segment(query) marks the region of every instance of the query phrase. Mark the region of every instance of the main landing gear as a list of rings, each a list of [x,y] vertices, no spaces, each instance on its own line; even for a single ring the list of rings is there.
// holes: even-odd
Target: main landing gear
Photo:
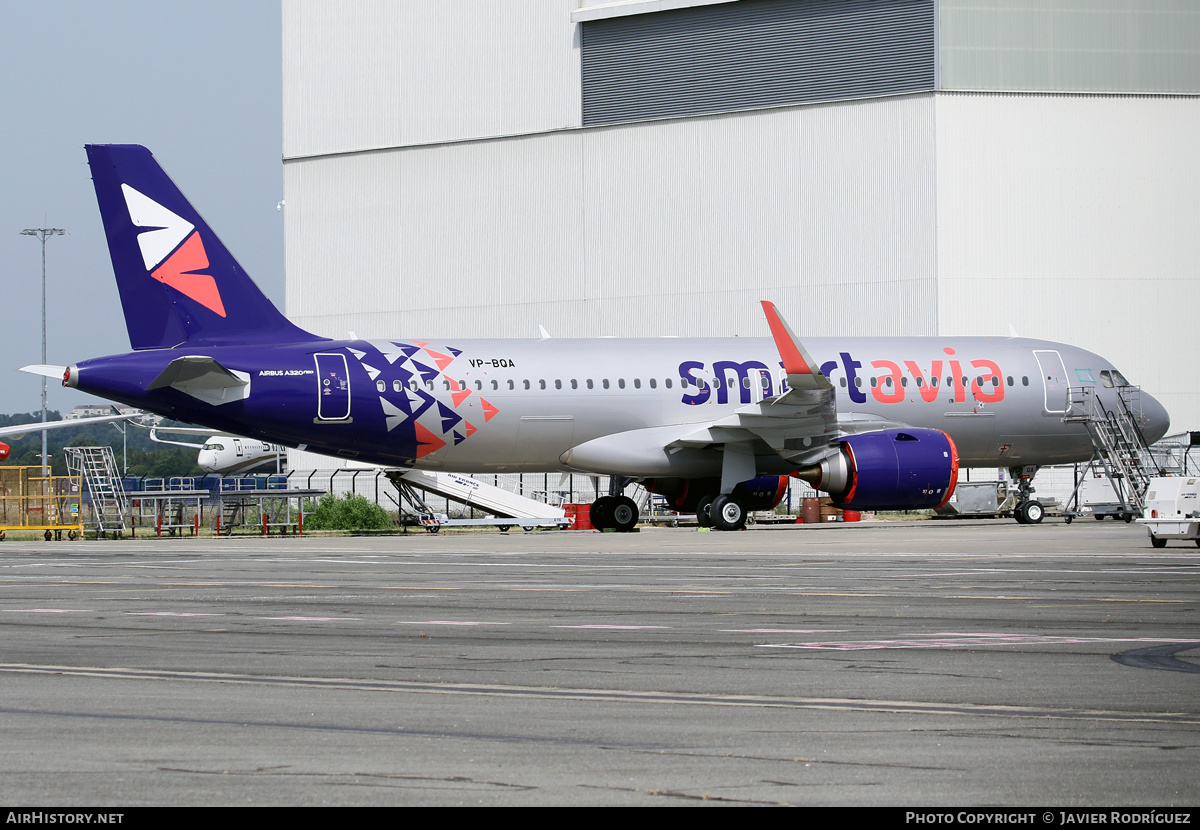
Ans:
[[[622,494],[605,496],[596,499],[591,508],[590,521],[597,530],[613,529],[617,532],[631,532],[636,526],[640,518],[638,507],[632,499]]]
[[[713,528],[724,531],[733,530],[740,530],[744,528],[748,517],[748,512],[744,506],[731,495],[723,494],[712,494],[703,497],[698,501],[696,511],[697,521],[700,527]]]

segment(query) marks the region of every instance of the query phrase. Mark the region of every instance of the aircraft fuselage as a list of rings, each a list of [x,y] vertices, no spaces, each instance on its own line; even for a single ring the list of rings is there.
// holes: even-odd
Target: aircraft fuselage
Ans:
[[[470,473],[573,470],[632,475],[720,475],[720,454],[693,448],[663,451],[670,440],[783,392],[787,381],[774,343],[768,338],[661,339],[393,341],[318,341],[253,348],[236,346],[143,351],[81,362],[70,369],[67,385],[182,420],[275,443],[372,463]],[[1113,369],[1106,359],[1081,349],[1049,342],[1014,338],[809,338],[804,342],[834,387],[839,426],[848,431],[893,423],[943,430],[952,437],[964,466],[1046,465],[1087,460],[1093,448],[1085,427],[1062,423],[1068,386],[1094,385],[1107,405],[1115,406],[1116,389],[1101,384],[1101,372]],[[236,393],[200,389],[193,395],[175,388],[145,389],[180,355],[209,357],[248,382]],[[567,456],[570,449],[616,434],[630,434],[607,464],[587,454]],[[760,457],[760,473],[788,473],[789,462],[764,450]],[[1162,407],[1145,395],[1146,421],[1151,426]],[[643,453],[635,436],[648,435]]]

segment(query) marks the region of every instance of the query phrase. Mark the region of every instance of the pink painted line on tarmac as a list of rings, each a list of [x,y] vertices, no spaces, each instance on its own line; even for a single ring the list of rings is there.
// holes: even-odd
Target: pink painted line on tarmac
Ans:
[[[356,621],[362,618],[340,617],[318,617],[296,616],[281,616],[279,617],[261,617],[258,619],[289,621]]]
[[[212,613],[196,613],[174,612],[125,612],[129,615],[138,616],[155,616],[178,617],[202,617],[221,616],[224,614]]]
[[[4,609],[8,612],[15,613],[90,613],[90,610],[80,609],[44,609],[37,608],[33,609]]]
[[[510,623],[493,622],[483,621],[459,621],[437,620],[426,620],[424,621],[402,621],[396,624],[411,625],[435,625],[458,626],[493,626],[510,625]]]
[[[772,628],[754,628],[750,629],[722,629],[721,631],[725,633],[802,633],[806,634],[813,633],[840,633],[846,630],[838,629],[794,629]]]
[[[667,629],[667,626],[660,626],[644,625],[640,626],[632,625],[605,625],[594,624],[590,625],[567,625],[551,626],[554,628],[577,629],[593,629],[616,630],[637,630],[660,629]]]
[[[952,648],[977,646],[1042,645],[1100,643],[1148,642],[1194,642],[1194,640],[1162,638],[1114,638],[1068,637],[1043,635],[986,634],[914,635],[931,639],[906,639],[841,642],[832,641],[799,643],[761,644],[757,647],[820,650],[858,650]]]

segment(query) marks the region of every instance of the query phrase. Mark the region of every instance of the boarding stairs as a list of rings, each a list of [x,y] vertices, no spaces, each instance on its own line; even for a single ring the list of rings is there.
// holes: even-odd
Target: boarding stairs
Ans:
[[[1080,423],[1086,426],[1093,442],[1094,452],[1085,472],[1070,499],[1064,514],[1069,518],[1077,513],[1080,486],[1092,471],[1102,469],[1112,486],[1124,517],[1129,521],[1143,512],[1145,494],[1151,478],[1162,473],[1138,424],[1141,414],[1141,387],[1130,386],[1117,388],[1117,405],[1111,409],[1105,406],[1093,386],[1070,387],[1068,391],[1068,409],[1062,420],[1066,423]]]
[[[220,483],[219,491],[220,508],[215,529],[218,534],[231,535],[234,529],[240,526],[250,524],[259,517],[253,516],[256,506],[254,500],[241,494],[254,491],[253,480],[244,478],[223,478]]]
[[[64,451],[69,475],[81,477],[86,485],[91,505],[93,524],[97,538],[111,534],[117,538],[126,532],[126,518],[129,514],[129,507],[116,464],[112,448],[107,446],[94,447],[65,447]]]
[[[514,525],[528,529],[534,527],[569,527],[565,509],[523,496],[463,475],[433,471],[392,469],[385,473],[400,495],[401,514],[407,513],[409,518],[435,534],[440,526],[493,525],[505,530]],[[494,519],[453,519],[433,511],[425,501],[422,492],[440,496],[456,502],[495,515]]]

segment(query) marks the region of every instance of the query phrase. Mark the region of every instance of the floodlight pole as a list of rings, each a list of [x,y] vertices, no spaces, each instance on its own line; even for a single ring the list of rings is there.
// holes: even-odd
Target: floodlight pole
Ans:
[[[46,364],[47,358],[47,344],[46,259],[46,240],[48,236],[67,235],[65,229],[55,228],[28,228],[21,231],[21,235],[40,237],[42,249],[42,306],[41,359],[42,365]],[[47,379],[43,374],[42,381],[42,404],[41,421],[44,425],[47,421]],[[42,430],[41,464],[49,469],[47,446],[47,432]]]

